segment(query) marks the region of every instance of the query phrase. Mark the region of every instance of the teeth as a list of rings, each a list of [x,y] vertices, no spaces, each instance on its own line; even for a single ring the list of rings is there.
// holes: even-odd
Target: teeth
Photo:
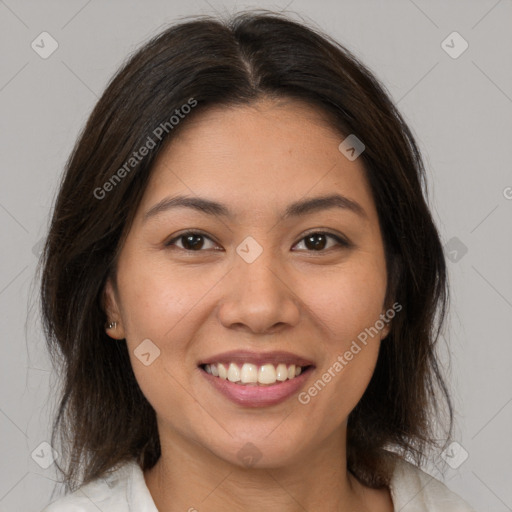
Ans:
[[[227,379],[232,382],[236,382],[240,381],[240,371],[237,365],[233,363],[232,362],[229,366],[227,373]]]
[[[287,368],[285,364],[279,364],[277,367],[276,372],[276,376],[277,380],[281,381],[285,381],[288,377],[288,372]]]
[[[227,370],[223,364],[218,364],[220,365],[217,365],[219,377],[225,380],[227,379]],[[214,365],[210,365],[210,367],[212,366],[216,366]]]
[[[234,383],[245,384],[253,384],[270,385],[292,379],[301,374],[303,369],[301,366],[292,365],[288,365],[281,363],[276,366],[270,363],[259,366],[249,363],[244,363],[240,368],[237,364],[232,362],[228,365],[222,364],[207,364],[204,368],[206,372],[214,376]]]
[[[276,371],[275,367],[271,364],[265,364],[260,367],[258,373],[258,382],[262,384],[272,384],[276,382]]]
[[[249,363],[244,363],[241,370],[241,381],[243,384],[252,383],[258,383],[258,370],[257,366]]]

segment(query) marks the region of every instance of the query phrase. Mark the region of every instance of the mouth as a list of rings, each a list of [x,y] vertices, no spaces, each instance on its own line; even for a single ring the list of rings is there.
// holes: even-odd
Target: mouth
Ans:
[[[269,363],[261,365],[257,365],[249,363],[238,364],[234,362],[227,363],[229,364],[217,363],[203,364],[199,366],[206,373],[220,379],[226,380],[232,383],[245,386],[270,386],[294,379],[313,367],[313,365],[302,366],[293,364],[288,365],[284,363],[273,364]]]
[[[286,352],[275,352],[263,354],[246,351],[238,351],[216,355],[198,363],[198,367],[208,383],[225,397],[237,404],[247,407],[263,407],[277,404],[289,398],[302,388],[316,366],[308,359]]]

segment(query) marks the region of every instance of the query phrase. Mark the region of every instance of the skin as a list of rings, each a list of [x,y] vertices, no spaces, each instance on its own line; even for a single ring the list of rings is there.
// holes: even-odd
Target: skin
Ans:
[[[147,188],[119,256],[116,281],[108,280],[105,290],[107,315],[117,326],[107,332],[116,339],[126,339],[136,380],[156,412],[163,456],[144,476],[159,512],[189,511],[315,511],[322,510],[390,512],[393,508],[389,490],[364,488],[346,469],[346,419],[363,394],[374,371],[381,340],[389,333],[389,323],[306,405],[298,403],[297,394],[278,405],[252,409],[232,403],[211,386],[197,366],[199,360],[224,351],[240,349],[259,351],[286,350],[310,359],[316,367],[302,390],[306,390],[347,350],[362,330],[373,325],[386,310],[384,302],[387,280],[383,242],[375,206],[360,158],[350,162],[337,148],[344,137],[332,129],[317,109],[297,101],[264,99],[251,106],[213,108],[190,120],[158,157]],[[285,220],[279,216],[290,202],[337,192],[359,203],[366,215],[362,217],[349,210],[332,208]],[[235,213],[231,220],[180,207],[144,219],[145,213],[162,199],[179,194],[204,197],[224,203]],[[327,231],[350,240],[349,248],[328,237],[325,248],[319,250],[306,246],[305,235]],[[260,256],[249,264],[237,254],[236,247],[249,235],[264,248]],[[133,352],[147,338],[160,349],[160,355],[146,367]],[[166,248],[165,243],[191,228],[205,232],[201,249],[191,250],[182,237]],[[246,467],[236,455],[248,441],[255,445],[262,456],[253,467]]]

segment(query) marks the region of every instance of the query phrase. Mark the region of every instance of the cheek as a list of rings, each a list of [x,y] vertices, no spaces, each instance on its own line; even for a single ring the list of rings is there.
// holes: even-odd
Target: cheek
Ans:
[[[340,349],[367,329],[375,325],[381,313],[386,290],[386,278],[385,273],[379,266],[373,265],[356,264],[332,273],[319,279],[304,288],[308,303],[314,313],[314,317],[324,328],[329,344],[335,345]]]
[[[325,395],[325,407],[334,402],[338,411],[336,421],[349,413],[361,398],[372,376],[376,364],[380,346],[380,332],[374,328],[381,312],[386,290],[386,277],[385,268],[369,254],[365,253],[359,258],[353,260],[353,264],[332,273],[327,277],[316,280],[316,287],[309,286],[309,301],[314,312],[314,317],[324,331],[324,337],[320,340],[325,358],[322,362],[322,374],[318,377],[327,383],[329,389]]]
[[[378,356],[380,345],[380,332],[374,328],[381,312],[386,289],[386,280],[385,269],[362,258],[357,263],[333,273],[325,279],[316,279],[316,285],[303,288],[308,292],[308,302],[314,313],[313,317],[320,325],[325,334],[319,341],[324,357],[318,377],[321,381],[314,389],[310,389],[311,393],[320,398],[315,405],[327,415],[333,427],[345,419],[361,398],[372,376]]]
[[[202,272],[197,269],[175,269],[165,261],[153,261],[149,258],[143,260],[139,255],[138,259],[127,257],[119,265],[119,276],[123,276],[123,280],[119,279],[119,288],[122,292],[122,314],[126,340],[134,373],[143,392],[155,408],[159,400],[178,400],[180,393],[178,382],[183,382],[190,377],[190,371],[195,369],[198,355],[194,351],[194,341],[201,326],[207,322],[215,285],[224,274]],[[150,365],[145,366],[138,357],[141,352],[142,343],[146,343],[150,351],[158,355]],[[175,393],[168,392],[174,389]]]
[[[133,264],[127,259],[120,275],[124,276],[123,282],[119,281],[119,288],[122,292],[122,314],[126,340],[133,370],[137,381],[143,393],[154,408],[159,411],[173,410],[184,406],[183,399],[190,399],[189,395],[183,392],[179,383],[185,382],[185,374],[190,371],[191,354],[188,353],[188,347],[201,320],[198,316],[201,312],[201,299],[212,285],[208,285],[208,279],[198,280],[191,279],[181,273],[171,272],[163,265]],[[142,355],[149,353],[149,357]]]
[[[175,332],[189,315],[199,306],[201,297],[211,288],[208,277],[204,276],[200,279],[194,278],[194,273],[188,272],[186,276],[182,271],[175,271],[163,262],[152,262],[148,257],[143,264],[127,260],[123,269],[124,281],[120,283],[120,288],[123,292],[122,300],[123,312],[123,319],[127,339],[130,343],[134,343],[139,339],[151,338],[159,345],[166,345],[169,339],[176,339]]]

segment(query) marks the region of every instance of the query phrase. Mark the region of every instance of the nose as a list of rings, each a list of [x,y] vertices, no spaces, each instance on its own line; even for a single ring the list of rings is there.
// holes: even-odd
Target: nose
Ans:
[[[261,334],[268,334],[297,325],[300,318],[300,301],[296,291],[283,269],[275,261],[272,255],[264,251],[253,263],[248,263],[238,256],[235,260],[234,267],[228,275],[225,285],[224,296],[218,311],[219,320],[227,328]]]

